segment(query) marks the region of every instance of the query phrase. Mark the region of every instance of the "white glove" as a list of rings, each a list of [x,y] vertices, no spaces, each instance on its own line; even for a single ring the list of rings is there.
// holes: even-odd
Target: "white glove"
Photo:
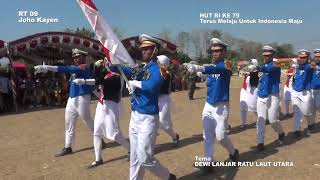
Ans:
[[[195,74],[199,77],[203,77],[203,73],[202,72],[198,72]]]
[[[37,65],[39,66],[34,66],[35,72],[35,74],[40,73],[47,73],[48,69],[47,71],[46,65]]]
[[[96,83],[95,79],[85,79],[85,84],[88,85],[95,85],[95,81]]]
[[[257,67],[254,65],[249,65],[248,68],[248,72],[253,72],[257,70]]]
[[[79,78],[73,80],[73,82],[77,85],[81,85],[86,84],[86,83],[85,79],[77,79]]]
[[[129,82],[128,80],[129,86],[129,88],[127,83],[127,88],[130,94],[132,94],[135,90],[137,88],[141,88],[142,86],[142,85],[141,81],[134,80],[130,80]]]
[[[35,73],[47,73],[48,71],[57,72],[58,70],[58,66],[43,65],[39,65],[34,67],[35,71]]]
[[[298,68],[298,64],[292,64],[291,67],[296,68]]]
[[[95,62],[95,66],[98,67],[102,66],[104,61],[105,60],[99,60]]]
[[[126,83],[126,88],[127,88],[130,95],[134,93],[135,87],[133,87],[129,84],[131,83]],[[130,82],[130,81],[129,80],[129,82]]]
[[[187,68],[189,72],[193,73],[198,72],[204,72],[205,70],[206,69],[202,66],[197,65],[193,64],[188,64]]]

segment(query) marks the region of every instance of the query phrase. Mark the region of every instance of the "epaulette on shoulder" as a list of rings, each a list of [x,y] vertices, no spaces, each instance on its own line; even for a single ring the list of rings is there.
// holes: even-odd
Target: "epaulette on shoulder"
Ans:
[[[81,70],[85,70],[87,66],[87,64],[80,64],[79,67]]]

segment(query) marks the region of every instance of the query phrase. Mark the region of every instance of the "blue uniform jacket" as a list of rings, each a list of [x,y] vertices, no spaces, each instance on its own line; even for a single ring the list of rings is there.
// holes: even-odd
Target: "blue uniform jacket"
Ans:
[[[262,64],[261,69],[261,71],[263,74],[260,79],[259,83],[258,92],[258,96],[262,98],[268,97],[268,96],[273,94],[277,94],[280,92],[279,87],[281,74],[281,70],[280,67],[275,66],[272,60],[271,59],[269,63]]]
[[[320,63],[317,63],[317,67],[318,67],[317,69],[313,70],[311,84],[311,88],[314,89],[320,89]]]
[[[299,65],[299,66],[296,70],[296,72],[294,76],[293,83],[293,89],[298,92],[304,91],[305,90],[309,90],[311,89],[311,85],[312,75],[313,69],[312,69],[310,64],[308,63],[304,63],[306,64]]]
[[[140,81],[142,81],[142,86],[140,90],[140,88],[136,88],[134,92],[135,97],[131,95],[131,107],[132,111],[136,111],[142,114],[148,114],[152,115],[157,114],[159,113],[158,100],[158,99],[160,95],[160,89],[164,79],[161,75],[160,70],[160,68],[157,63],[156,60],[152,60],[137,74],[135,74],[135,80]],[[134,70],[130,68],[126,67],[122,68],[127,77],[133,77],[134,75]]]
[[[78,85],[73,82],[73,80],[77,78],[84,79],[88,79],[92,78],[91,75],[91,70],[89,65],[86,65],[84,69],[80,68],[80,66],[58,66],[58,72],[61,73],[72,73],[72,75],[70,79],[70,84],[69,97],[73,97],[80,96],[88,94],[91,94],[94,89],[94,86],[92,85]]]
[[[217,62],[208,66],[205,66],[205,70],[202,74],[208,74],[208,77],[206,85],[207,85],[207,102],[212,105],[213,105],[218,102],[225,102],[229,101],[229,89],[231,74],[232,72],[226,68],[224,61],[224,59],[222,59]]]

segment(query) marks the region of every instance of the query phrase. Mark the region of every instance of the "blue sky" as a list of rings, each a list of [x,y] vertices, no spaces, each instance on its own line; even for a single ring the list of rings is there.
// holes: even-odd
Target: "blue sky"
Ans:
[[[295,48],[306,48],[311,49],[316,48],[320,48],[320,12],[319,14],[320,1],[314,0],[305,1],[291,0],[270,0],[266,1],[252,0],[169,0],[154,1],[140,0],[136,1],[128,0],[124,1],[120,0],[95,0],[96,5],[111,27],[119,27],[124,33],[125,37],[146,33],[152,35],[156,35],[164,29],[169,29],[174,33],[182,31],[190,32],[196,30],[212,28],[221,30],[242,39],[259,41],[267,43],[272,42],[288,42],[294,44]],[[11,0],[1,2],[2,8],[0,15],[1,18],[0,39],[7,41],[14,40],[34,33],[48,31],[61,31],[67,28],[84,27],[90,27],[80,8],[75,0]],[[305,21],[301,25],[283,24],[268,25],[260,24],[233,25],[227,24],[200,24],[199,16],[201,12],[233,12],[240,13],[240,18],[283,19],[291,18]],[[39,12],[39,16],[46,17],[59,18],[60,22],[56,24],[24,24],[18,23],[18,10],[23,10],[30,11],[35,10]]]

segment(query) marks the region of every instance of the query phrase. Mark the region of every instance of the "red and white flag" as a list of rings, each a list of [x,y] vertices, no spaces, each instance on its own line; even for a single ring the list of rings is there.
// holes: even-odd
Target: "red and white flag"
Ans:
[[[134,62],[129,54],[112,30],[100,14],[98,10],[92,1],[93,0],[77,0],[80,6],[87,18],[90,24],[94,30],[99,41],[100,41],[104,48],[104,52],[112,64],[129,64],[133,67],[135,66],[135,62]]]

